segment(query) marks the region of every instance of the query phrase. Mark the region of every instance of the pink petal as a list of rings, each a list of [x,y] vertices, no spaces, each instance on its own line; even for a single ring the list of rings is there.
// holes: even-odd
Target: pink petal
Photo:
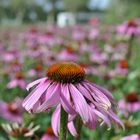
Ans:
[[[23,102],[26,102],[28,99],[29,98],[32,96],[33,96],[34,92],[43,84],[46,83],[46,86],[49,86],[51,82],[48,80],[47,81],[43,82],[45,81],[40,82],[32,92],[25,98]],[[27,97],[28,97],[28,98],[27,99]]]
[[[88,86],[91,92],[91,94],[96,101],[100,103],[104,106],[106,107],[104,108],[107,108],[111,107],[111,103],[107,97],[99,90],[95,87],[92,87],[92,85],[87,83],[86,85]]]
[[[71,134],[75,137],[77,136],[77,132],[74,125],[73,121],[72,121],[68,123],[68,128]]]
[[[70,89],[71,95],[74,102],[74,104],[78,113],[79,113],[82,119],[86,122],[88,121],[89,117],[88,112],[88,108],[87,103],[83,96],[76,87],[72,84],[71,83],[69,87]]]
[[[124,128],[124,124],[122,122],[112,110],[109,110],[108,115],[116,122],[121,126],[122,126],[123,130]]]
[[[24,108],[28,111],[30,111],[33,107],[35,104],[46,90],[49,86],[50,84],[50,82],[43,82],[45,83],[41,83],[28,95],[23,102],[23,104],[22,104]]]
[[[75,119],[76,115],[77,114],[71,115],[69,113],[68,118],[68,122],[73,121]]]
[[[45,94],[45,102],[41,105],[38,107],[37,112],[41,112],[46,110],[58,104],[60,100],[60,85],[55,83],[53,83],[47,90]]]
[[[46,76],[45,78],[42,78],[34,81],[28,84],[26,88],[28,90],[32,87],[38,84],[43,81],[47,80]]]
[[[118,105],[119,109],[124,110],[126,110],[127,106],[126,101],[123,99],[121,99],[118,103]]]
[[[104,88],[99,86],[95,84],[92,85],[97,88],[101,91],[110,99],[114,101],[114,97],[112,96],[111,92],[110,92]]]
[[[109,128],[111,128],[111,124],[110,121],[107,116],[106,116],[97,110],[96,109],[92,109],[93,112],[99,117],[103,119],[106,124],[108,124]]]
[[[74,109],[70,100],[70,93],[68,92],[70,92],[68,88],[68,85],[62,85],[61,87],[61,91],[60,95],[61,99],[60,97],[61,103],[66,112],[70,114],[75,114],[76,112]]]
[[[13,88],[17,86],[18,85],[18,81],[15,79],[11,81],[10,81],[7,86],[7,88]]]
[[[92,96],[91,96],[89,91],[81,84],[77,84],[76,86],[82,95],[85,96],[88,100],[93,101],[93,100]]]
[[[54,134],[57,136],[59,135],[60,119],[60,112],[61,108],[60,110],[60,104],[56,109],[52,115],[52,118],[51,123]]]
[[[89,121],[85,124],[91,129],[97,128],[96,127],[97,117],[95,115],[91,110],[91,107],[89,110]]]
[[[121,140],[140,140],[139,136],[137,135],[139,134],[135,134],[127,136],[126,136],[120,139]]]

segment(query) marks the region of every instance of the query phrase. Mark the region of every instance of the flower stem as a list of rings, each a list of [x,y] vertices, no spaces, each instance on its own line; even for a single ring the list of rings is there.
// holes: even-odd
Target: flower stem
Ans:
[[[68,115],[62,107],[61,106],[61,110],[60,123],[60,136],[59,140],[66,140],[67,130],[67,125]]]
[[[77,116],[76,121],[76,128],[78,135],[75,139],[76,140],[80,140],[82,127],[82,121],[80,117],[81,116]]]
[[[132,54],[133,44],[135,36],[133,35],[132,34],[131,39],[130,37],[128,44],[129,42],[128,46],[129,44],[128,49],[128,51],[126,56],[127,60],[130,60],[131,61]]]

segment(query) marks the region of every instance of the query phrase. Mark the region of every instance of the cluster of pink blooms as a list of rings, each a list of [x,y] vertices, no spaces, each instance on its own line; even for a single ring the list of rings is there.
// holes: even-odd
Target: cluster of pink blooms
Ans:
[[[18,86],[23,89],[24,89],[28,81],[28,77],[32,77],[37,78],[42,77],[44,74],[43,68],[52,64],[58,61],[72,61],[82,63],[86,63],[87,74],[101,75],[103,76],[107,75],[110,77],[114,77],[118,75],[125,75],[128,71],[127,67],[125,70],[119,67],[118,62],[127,58],[125,58],[128,48],[127,43],[119,42],[115,44],[110,43],[110,38],[106,36],[106,34],[102,30],[98,24],[95,26],[86,26],[83,28],[82,26],[70,27],[61,29],[57,27],[50,26],[45,30],[41,28],[37,27],[33,27],[24,32],[20,32],[16,31],[10,32],[6,31],[0,36],[1,40],[0,44],[1,48],[0,54],[0,61],[4,64],[3,67],[2,72],[8,76],[9,83],[7,84],[8,88],[14,88]],[[138,31],[139,27],[139,22],[135,21],[128,21],[128,29],[135,25],[136,23],[137,27],[133,32]],[[97,42],[101,42],[105,43],[103,49]],[[117,32],[123,36],[123,32],[121,32],[118,29]],[[22,76],[18,77],[16,73],[22,73]],[[110,63],[117,64],[113,67],[111,67]],[[104,72],[99,70],[104,67]],[[24,64],[29,63],[29,66]],[[110,34],[108,36],[112,35],[110,30]],[[5,38],[7,42],[3,41]],[[118,36],[116,33],[116,38]],[[107,68],[110,67],[110,69]]]

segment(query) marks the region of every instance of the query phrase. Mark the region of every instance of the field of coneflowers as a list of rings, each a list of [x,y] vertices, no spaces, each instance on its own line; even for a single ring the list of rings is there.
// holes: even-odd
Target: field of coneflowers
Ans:
[[[39,26],[37,25],[18,28],[0,28],[0,140],[64,140],[65,131],[68,125],[67,139],[70,140],[76,139],[77,140],[140,140],[140,19],[134,19],[132,20],[114,25],[105,25],[99,22],[94,22],[88,25],[77,25],[70,27],[60,28],[56,26]]]

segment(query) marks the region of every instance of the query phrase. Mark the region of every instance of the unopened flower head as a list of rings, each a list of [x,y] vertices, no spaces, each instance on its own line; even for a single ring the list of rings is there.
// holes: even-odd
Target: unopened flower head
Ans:
[[[136,112],[140,110],[140,99],[138,95],[138,93],[134,92],[129,92],[131,93],[126,94],[125,99],[121,99],[118,104],[120,109],[124,112],[122,113],[127,112],[124,114],[131,112]]]

